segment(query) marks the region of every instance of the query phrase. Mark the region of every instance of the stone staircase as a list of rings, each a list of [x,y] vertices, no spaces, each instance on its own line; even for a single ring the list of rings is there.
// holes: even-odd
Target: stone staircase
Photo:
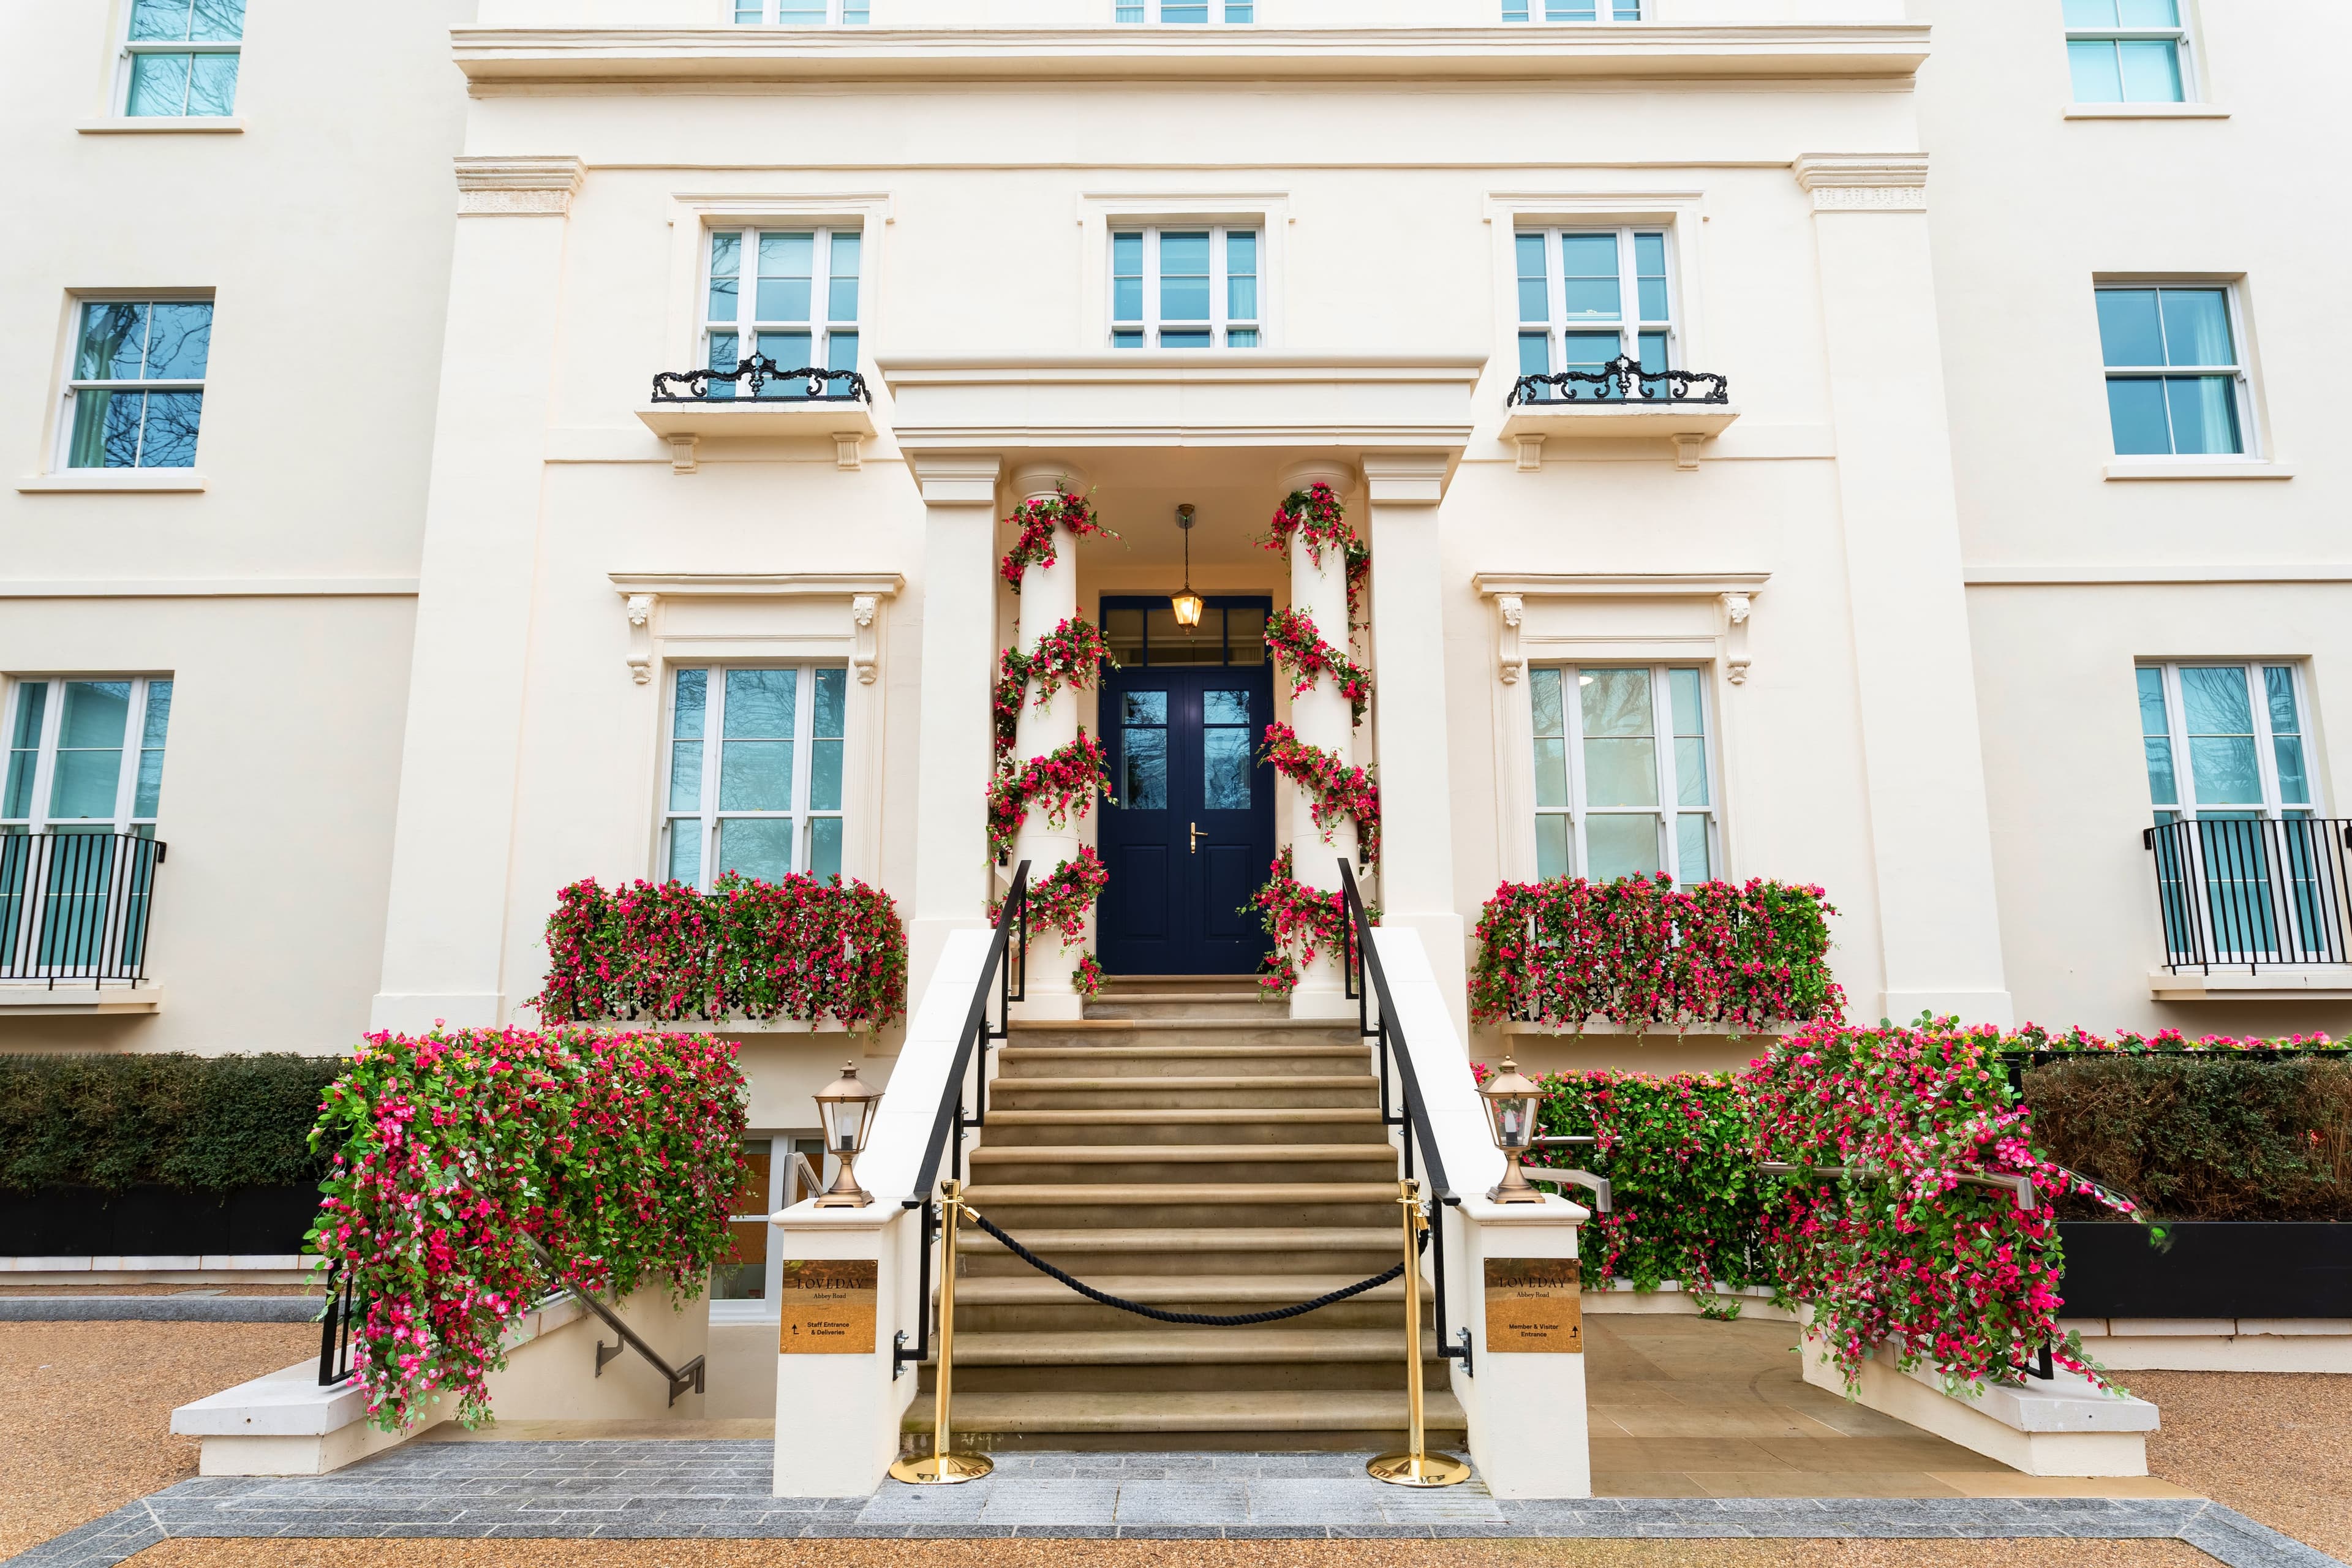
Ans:
[[[1294,1023],[1245,976],[1113,979],[1078,1023],[1016,1023],[1003,1047],[982,1142],[970,1160],[968,1201],[1043,1258],[1109,1293],[1175,1311],[1233,1315],[1296,1303],[1384,1270],[1401,1256],[1396,1154],[1381,1122],[1370,1049],[1350,1024]],[[1406,1425],[1401,1281],[1280,1323],[1238,1329],[1167,1325],[1088,1301],[967,1226],[960,1245],[951,1425],[958,1447],[1066,1449],[1366,1449],[1392,1447]],[[1430,1443],[1461,1443],[1465,1420],[1438,1352],[1423,1280],[1423,1356]],[[904,1428],[912,1449],[928,1452],[935,1369],[927,1363]]]

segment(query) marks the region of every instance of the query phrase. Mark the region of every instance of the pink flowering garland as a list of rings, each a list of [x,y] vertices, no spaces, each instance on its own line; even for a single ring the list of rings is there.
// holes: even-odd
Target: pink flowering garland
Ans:
[[[1094,953],[1090,951],[1082,951],[1072,972],[1071,981],[1074,991],[1082,996],[1092,997],[1099,993],[1104,980],[1104,973]]]
[[[1076,856],[1031,885],[1027,893],[1027,925],[1033,937],[1049,929],[1059,931],[1065,949],[1082,942],[1085,923],[1109,881],[1109,874],[1092,846],[1081,845]],[[989,909],[992,926],[1003,916],[1003,903],[993,901]]]
[[[990,854],[1001,864],[1009,857],[1014,837],[1033,805],[1044,805],[1049,825],[1058,828],[1072,817],[1090,811],[1097,795],[1113,801],[1106,752],[1099,742],[1081,728],[1074,741],[1051,752],[1001,767],[991,780],[987,805]]]
[[[1795,1021],[1842,1018],[1844,995],[1830,975],[1827,917],[1835,912],[1821,888],[1752,879],[1743,884],[1708,881],[1680,890],[1663,876],[1603,883],[1565,878],[1537,884],[1502,884],[1486,905],[1475,931],[1480,949],[1469,985],[1473,1014],[1481,1023],[1514,1017],[1571,1031],[1601,1019],[1621,1026],[1721,1025],[1761,1030]]]
[[[362,1304],[353,1354],[373,1422],[396,1431],[449,1398],[461,1423],[476,1426],[490,1415],[484,1377],[504,1366],[503,1334],[554,1285],[530,1244],[544,1247],[566,1284],[623,1297],[646,1287],[696,1297],[729,1247],[733,1196],[750,1174],[741,1152],[747,1093],[731,1043],[708,1037],[566,1029],[437,1029],[423,1037],[372,1034],[326,1095],[311,1147],[333,1155],[310,1244],[320,1257],[344,1268]]]
[[[1055,526],[1067,530],[1075,538],[1091,535],[1115,539],[1118,536],[1101,523],[1086,498],[1064,490],[1054,497],[1040,498],[1025,502],[1006,521],[1020,529],[1014,543],[1000,563],[1000,574],[1016,595],[1021,591],[1021,579],[1028,564],[1053,565],[1057,558],[1053,535]]]
[[[1380,799],[1374,770],[1367,766],[1345,764],[1332,752],[1303,742],[1290,725],[1270,723],[1264,734],[1264,759],[1308,795],[1312,819],[1327,844],[1333,841],[1333,826],[1343,817],[1353,819],[1358,828],[1358,863],[1368,868],[1379,861],[1381,827]]]
[[[1338,548],[1344,563],[1350,625],[1360,623],[1361,595],[1370,573],[1370,550],[1349,529],[1339,497],[1328,485],[1319,481],[1286,496],[1274,515],[1264,548],[1288,555],[1294,537],[1306,544],[1311,561],[1319,567],[1325,548]]]
[[[890,895],[860,881],[791,875],[772,884],[729,873],[707,894],[685,883],[638,881],[607,890],[592,878],[562,889],[545,929],[549,964],[542,988],[529,1003],[550,1024],[598,1020],[835,1019],[852,1028],[887,1026],[906,1009],[907,949],[904,927]]]
[[[1275,949],[1264,962],[1267,972],[1258,977],[1261,989],[1271,997],[1286,997],[1297,988],[1302,968],[1314,963],[1321,950],[1342,950],[1347,914],[1343,890],[1324,891],[1306,886],[1296,878],[1293,847],[1286,846],[1279,851],[1271,866],[1269,879],[1253,896],[1245,910],[1255,909]],[[1367,908],[1367,916],[1376,923],[1380,916],[1377,909]]]
[[[1349,700],[1354,722],[1361,724],[1372,689],[1370,674],[1352,662],[1346,652],[1324,640],[1311,617],[1295,610],[1282,609],[1271,612],[1265,624],[1265,641],[1277,662],[1287,666],[1294,683],[1291,695],[1295,698],[1310,690],[1318,676],[1329,674],[1341,694]]]
[[[1064,618],[1025,655],[1017,646],[1003,649],[993,692],[994,752],[1000,760],[1013,750],[1024,700],[1040,709],[1047,707],[1055,692],[1064,688],[1083,689],[1092,684],[1104,664],[1117,667],[1101,632],[1082,616]],[[1026,695],[1032,681],[1037,689],[1034,699]]]
[[[1995,1028],[1961,1029],[1949,1022],[1861,1029],[1816,1023],[1783,1038],[1741,1077],[1740,1089],[1754,1116],[1753,1151],[1759,1159],[1843,1171],[1842,1175],[1790,1181],[1782,1201],[1767,1211],[1763,1237],[1785,1293],[1811,1306],[1813,1333],[1853,1385],[1864,1360],[1885,1349],[1900,1369],[1930,1363],[1953,1393],[2007,1379],[2050,1343],[2056,1363],[2098,1380],[2075,1335],[2059,1333],[2062,1256],[2051,1195],[2073,1192],[2128,1214],[2134,1205],[2047,1160],[2034,1145],[2030,1110],[2012,1094]],[[2027,1176],[2042,1198],[2032,1212],[2021,1212],[2010,1189],[1964,1184],[1962,1176]]]

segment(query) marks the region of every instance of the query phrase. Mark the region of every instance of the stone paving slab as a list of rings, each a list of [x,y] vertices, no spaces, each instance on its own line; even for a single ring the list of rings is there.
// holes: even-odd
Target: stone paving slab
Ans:
[[[760,1441],[600,1440],[407,1445],[324,1478],[192,1479],[15,1556],[0,1568],[107,1568],[167,1538],[885,1539],[1276,1540],[1566,1538],[2180,1539],[2232,1568],[2346,1568],[2336,1560],[2221,1506],[2200,1500],[2067,1498],[1496,1500],[1477,1478],[1457,1488],[1421,1492],[1386,1487],[1363,1476],[1363,1457],[1345,1454],[1015,1454],[1001,1457],[993,1477],[958,1487],[919,1489],[887,1483],[869,1499],[802,1500],[770,1496],[772,1447]]]

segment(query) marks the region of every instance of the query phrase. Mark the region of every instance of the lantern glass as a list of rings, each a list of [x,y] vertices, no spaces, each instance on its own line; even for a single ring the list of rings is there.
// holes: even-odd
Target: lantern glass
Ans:
[[[1497,1148],[1507,1153],[1517,1154],[1529,1151],[1538,1133],[1538,1108],[1547,1096],[1538,1085],[1517,1071],[1515,1063],[1507,1056],[1500,1071],[1479,1089],[1489,1117],[1491,1135]]]
[[[827,1152],[836,1156],[857,1154],[863,1151],[878,1094],[858,1078],[852,1064],[845,1064],[843,1077],[816,1096],[823,1121]]]
[[[1204,606],[1203,598],[1187,589],[1171,598],[1171,609],[1178,623],[1184,627],[1196,627],[1201,624]]]

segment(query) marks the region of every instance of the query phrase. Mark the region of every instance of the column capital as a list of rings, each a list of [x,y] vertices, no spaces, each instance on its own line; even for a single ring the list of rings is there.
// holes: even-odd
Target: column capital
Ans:
[[[1090,479],[1079,466],[1062,458],[1050,458],[1024,460],[1012,468],[1011,484],[1016,504],[1055,496],[1065,490],[1083,496],[1090,487]]]
[[[1369,500],[1375,504],[1407,505],[1433,505],[1443,500],[1448,482],[1449,454],[1442,452],[1367,454],[1360,459]]]
[[[1003,470],[1003,458],[993,454],[909,454],[907,459],[927,506],[973,505],[993,507],[996,502],[997,485]]]
[[[1811,153],[1799,156],[1791,165],[1796,182],[1811,195],[1814,211],[1924,211],[1928,163],[1926,153],[1843,154]]]
[[[584,164],[576,155],[509,157],[460,156],[454,161],[460,216],[566,216],[584,179]]]
[[[1305,460],[1285,467],[1278,481],[1285,495],[1307,489],[1319,481],[1342,497],[1356,488],[1359,476],[1354,466],[1342,458],[1322,458]]]

